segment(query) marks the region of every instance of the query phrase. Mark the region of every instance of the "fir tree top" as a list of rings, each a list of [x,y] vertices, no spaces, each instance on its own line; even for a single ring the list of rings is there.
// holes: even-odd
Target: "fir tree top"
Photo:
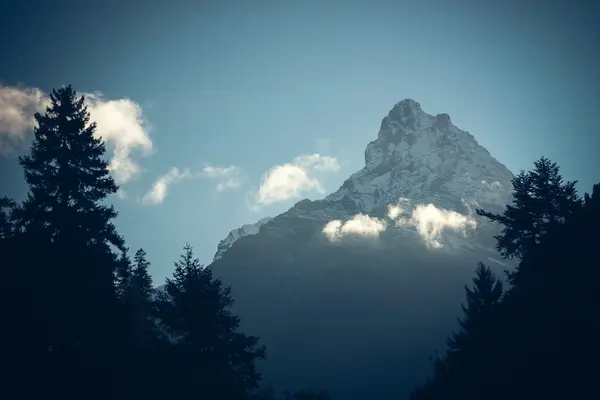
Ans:
[[[121,249],[123,248],[123,240],[117,233],[112,221],[118,215],[113,207],[100,204],[106,197],[117,192],[118,188],[108,170],[108,163],[103,157],[106,149],[102,139],[94,136],[96,124],[90,121],[90,116],[86,106],[84,96],[79,97],[70,85],[53,91],[50,95],[50,103],[44,115],[36,113],[35,118],[37,125],[34,129],[34,140],[29,154],[18,159],[25,172],[25,178],[31,189],[20,210],[20,217],[26,228],[40,230],[55,239],[58,234],[68,234],[83,240],[87,243],[109,243]]]

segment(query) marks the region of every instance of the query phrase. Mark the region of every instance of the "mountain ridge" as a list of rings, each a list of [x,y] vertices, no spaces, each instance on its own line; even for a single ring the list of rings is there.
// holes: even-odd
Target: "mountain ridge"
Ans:
[[[357,214],[381,214],[381,210],[404,199],[409,199],[412,204],[433,205],[438,209],[449,210],[475,218],[480,226],[486,226],[487,222],[476,216],[473,211],[476,206],[498,211],[511,201],[512,189],[511,181],[513,174],[507,167],[493,158],[487,149],[480,145],[471,134],[453,125],[448,114],[442,113],[434,116],[423,111],[418,101],[408,98],[396,103],[382,120],[378,136],[365,147],[365,166],[347,178],[337,190],[318,200],[301,199],[281,215],[289,213],[301,218],[318,218],[326,222],[338,219],[348,219]],[[239,228],[232,230],[226,238],[219,242],[213,261],[218,260],[236,241],[245,236],[258,234],[262,227],[272,222],[277,217],[266,217],[253,224],[246,224]]]

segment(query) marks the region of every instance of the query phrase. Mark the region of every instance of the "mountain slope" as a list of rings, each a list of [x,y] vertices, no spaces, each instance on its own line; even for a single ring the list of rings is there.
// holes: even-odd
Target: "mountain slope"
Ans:
[[[338,190],[321,200],[301,200],[285,213],[234,234],[221,243],[212,266],[216,276],[231,285],[237,301],[235,309],[242,319],[245,331],[261,336],[271,355],[263,367],[266,381],[280,388],[312,385],[329,389],[342,398],[386,398],[407,393],[428,371],[427,357],[443,345],[444,337],[453,329],[463,296],[463,285],[469,280],[477,260],[496,259],[492,236],[498,229],[472,213],[475,206],[499,212],[510,199],[512,173],[497,161],[466,132],[455,127],[446,113],[435,116],[425,113],[414,100],[406,99],[396,104],[382,122],[377,139],[368,144],[365,153],[365,167],[348,178]]]

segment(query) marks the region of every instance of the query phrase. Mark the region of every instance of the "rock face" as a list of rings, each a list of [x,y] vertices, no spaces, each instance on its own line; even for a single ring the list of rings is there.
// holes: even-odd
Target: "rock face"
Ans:
[[[444,340],[454,327],[463,297],[463,287],[470,279],[477,261],[498,261],[492,236],[498,229],[474,214],[475,207],[498,212],[510,201],[512,173],[488,153],[470,134],[455,127],[447,114],[428,115],[415,100],[407,99],[396,104],[382,122],[378,137],[366,146],[364,167],[349,177],[337,191],[318,201],[301,200],[285,213],[233,231],[220,243],[212,267],[215,275],[231,286],[237,302],[233,310],[242,318],[243,328],[247,333],[260,336],[268,349],[269,359],[262,367],[266,381],[278,388],[313,386],[328,389],[340,398],[389,398],[406,395],[429,371],[428,357],[443,346]],[[505,267],[495,262],[489,266]]]

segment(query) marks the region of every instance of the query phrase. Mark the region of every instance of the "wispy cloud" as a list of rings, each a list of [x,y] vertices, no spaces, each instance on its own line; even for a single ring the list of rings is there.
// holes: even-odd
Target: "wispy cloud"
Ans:
[[[357,214],[347,221],[335,220],[328,222],[325,226],[322,231],[330,241],[338,241],[343,237],[349,235],[367,237],[378,237],[386,229],[387,225],[385,221],[380,219],[361,214]]]
[[[136,160],[136,154],[147,155],[152,151],[153,145],[148,132],[150,127],[144,117],[142,107],[133,100],[126,98],[111,100],[105,99],[100,92],[94,93],[78,93],[84,95],[92,121],[97,123],[96,136],[103,138],[112,153],[110,159],[110,169],[117,183],[124,183],[134,179],[140,174],[140,167]],[[32,133],[35,122],[33,114],[39,112],[43,113],[49,102],[49,95],[38,88],[19,86],[0,86],[0,154],[6,155],[20,147]]]
[[[338,171],[340,167],[338,160],[333,157],[316,154],[299,156],[291,162],[275,166],[268,170],[264,175],[261,181],[260,187],[256,193],[250,193],[249,200],[249,207],[254,210],[260,209],[260,207],[283,201],[293,199],[297,199],[308,192],[313,191],[323,194],[325,193],[322,182],[315,176],[315,172]]]
[[[148,193],[141,199],[140,203],[147,205],[157,205],[162,203],[166,197],[168,192],[169,186],[185,178],[191,177],[192,175],[188,168],[181,172],[177,167],[173,167],[168,172],[157,179]]]
[[[240,171],[239,167],[232,165],[227,166],[229,167],[218,167],[209,165],[204,167],[200,174],[201,176],[209,178],[216,181],[217,185],[216,187],[217,191],[222,191],[228,189],[234,189],[240,187],[241,184]]]

